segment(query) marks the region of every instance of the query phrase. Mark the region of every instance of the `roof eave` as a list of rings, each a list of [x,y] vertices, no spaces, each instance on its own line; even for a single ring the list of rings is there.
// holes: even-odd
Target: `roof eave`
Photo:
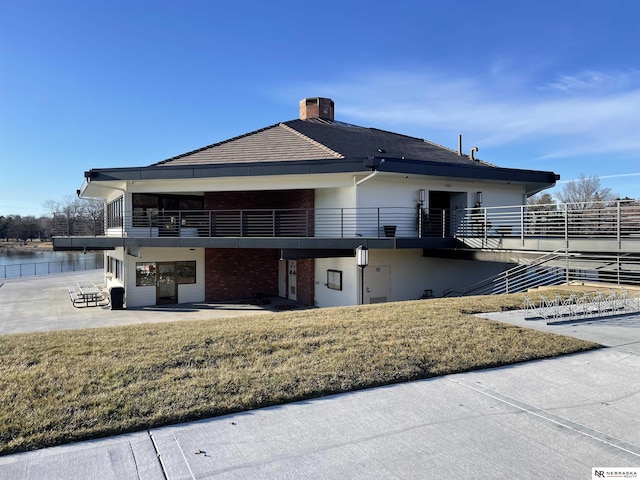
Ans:
[[[320,160],[283,161],[197,165],[165,166],[157,166],[105,169],[93,169],[85,173],[85,177],[90,181],[135,180],[183,179],[196,178],[268,176],[325,173],[338,173],[369,170],[364,164],[362,159],[327,159]]]
[[[559,176],[553,172],[547,171],[530,170],[488,166],[483,164],[474,165],[464,164],[454,164],[442,162],[438,162],[391,158],[371,157],[364,163],[371,168],[386,172],[432,176],[436,176],[487,181],[500,181],[530,185],[529,188],[541,190],[554,186]]]
[[[242,177],[363,172],[375,170],[384,172],[456,178],[485,181],[501,181],[527,185],[527,191],[541,190],[555,185],[558,176],[553,172],[495,167],[487,166],[483,164],[474,165],[381,157],[353,158],[315,160],[285,161],[198,165],[162,166],[103,169],[93,169],[85,173],[84,191],[88,182],[163,180],[234,177]]]

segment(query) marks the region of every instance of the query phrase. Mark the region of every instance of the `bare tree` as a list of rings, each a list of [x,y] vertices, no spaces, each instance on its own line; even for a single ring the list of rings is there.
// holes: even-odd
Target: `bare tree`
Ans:
[[[528,210],[531,211],[553,211],[557,209],[557,204],[553,197],[550,193],[545,193],[541,194],[536,194],[528,198],[527,203],[529,207]]]
[[[54,230],[61,232],[65,232],[71,235],[99,235],[102,231],[103,205],[101,201],[84,200],[72,195],[66,195],[61,202],[50,200],[44,203],[44,207],[49,210],[54,218]]]
[[[566,203],[575,204],[571,207],[578,209],[582,209],[599,208],[615,200],[617,196],[611,192],[611,188],[604,188],[601,186],[600,179],[596,176],[587,177],[581,173],[578,179],[567,182],[562,190],[555,195],[560,203]]]
[[[104,226],[104,205],[102,201],[96,200],[84,200],[85,204],[85,215],[88,221],[88,226],[91,234],[95,236],[102,234]]]

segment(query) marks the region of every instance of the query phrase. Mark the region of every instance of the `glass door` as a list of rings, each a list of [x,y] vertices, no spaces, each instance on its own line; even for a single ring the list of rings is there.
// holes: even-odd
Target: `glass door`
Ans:
[[[176,265],[174,261],[170,263],[158,263],[157,266],[156,302],[158,305],[165,304],[174,304],[178,302],[177,294],[176,275]]]

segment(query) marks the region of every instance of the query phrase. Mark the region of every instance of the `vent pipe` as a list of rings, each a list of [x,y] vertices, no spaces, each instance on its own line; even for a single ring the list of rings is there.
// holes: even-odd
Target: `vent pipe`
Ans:
[[[458,137],[458,155],[461,156],[462,156],[462,134],[459,134]]]
[[[470,151],[470,159],[475,161],[478,159],[475,159],[474,154],[476,152],[479,150],[478,147],[472,147]]]

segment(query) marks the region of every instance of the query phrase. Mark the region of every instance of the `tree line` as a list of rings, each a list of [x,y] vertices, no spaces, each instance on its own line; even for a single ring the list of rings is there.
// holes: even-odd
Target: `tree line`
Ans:
[[[556,193],[555,197],[549,193],[536,194],[528,198],[528,204],[532,209],[539,210],[546,210],[551,211],[556,210],[558,203],[572,204],[573,208],[583,210],[594,208],[600,208],[611,205],[618,200],[632,201],[634,199],[626,198],[621,198],[613,192],[610,188],[602,186],[599,177],[595,176],[588,177],[581,173],[578,179],[569,181],[564,185],[563,189]]]
[[[85,200],[69,194],[60,201],[45,201],[44,208],[50,213],[39,217],[15,215],[0,216],[0,240],[32,241],[37,239],[45,241],[50,240],[57,225],[64,224],[68,226],[81,225],[84,230],[83,234],[90,235],[99,235],[103,230],[104,208],[102,201],[96,200]]]

